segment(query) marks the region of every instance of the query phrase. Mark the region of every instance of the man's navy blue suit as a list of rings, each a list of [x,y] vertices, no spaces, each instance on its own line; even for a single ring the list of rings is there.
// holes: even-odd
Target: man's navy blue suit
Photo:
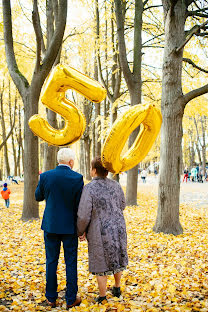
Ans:
[[[57,273],[56,275],[61,243],[63,241],[64,255],[66,266],[66,277],[67,281],[66,298],[67,305],[73,304],[76,299],[78,289],[77,284],[77,254],[78,240],[76,227],[77,211],[82,189],[84,184],[82,175],[79,174],[70,169],[70,167],[66,165],[58,165],[55,169],[42,173],[35,193],[36,200],[41,201],[46,200],[46,204],[41,229],[44,230],[44,235],[46,254],[46,297],[50,302],[54,302],[57,298]]]

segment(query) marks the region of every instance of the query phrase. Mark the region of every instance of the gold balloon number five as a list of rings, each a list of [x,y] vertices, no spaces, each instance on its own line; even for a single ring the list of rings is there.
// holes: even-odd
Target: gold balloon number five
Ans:
[[[47,80],[41,99],[42,103],[51,110],[61,115],[65,121],[65,126],[59,130],[52,127],[47,121],[39,115],[32,116],[29,121],[29,126],[33,133],[51,145],[62,146],[71,144],[79,140],[85,130],[86,124],[85,116],[76,106],[73,102],[67,99],[65,93],[69,89],[73,89],[91,101],[97,103],[101,102],[106,96],[106,90],[96,81],[72,68],[61,65],[57,65],[52,71]],[[137,164],[146,156],[154,142],[160,130],[162,120],[160,111],[152,105],[136,105],[119,117],[113,125],[111,130],[104,143],[101,156],[103,164],[110,172],[117,173],[131,169]],[[122,150],[129,136],[142,122],[143,127],[132,146],[125,155],[121,156]]]

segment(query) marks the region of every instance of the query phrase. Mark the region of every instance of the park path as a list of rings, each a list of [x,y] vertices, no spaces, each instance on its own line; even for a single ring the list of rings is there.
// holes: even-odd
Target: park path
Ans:
[[[195,182],[189,182],[185,183],[181,182],[180,204],[188,204],[194,206],[198,208],[203,207],[208,207],[208,182],[201,183]],[[138,181],[138,193],[151,193],[155,196],[159,195],[158,194],[158,178],[150,175],[147,178],[147,183],[145,184],[142,183],[140,175]],[[8,187],[12,190],[11,198],[11,202],[13,202],[13,197],[15,194],[15,202],[21,204],[23,199],[23,183],[20,183],[20,185],[13,184]],[[121,186],[126,186],[126,174],[122,174],[120,180]],[[2,202],[3,205],[3,199]]]
[[[202,207],[207,207],[208,209],[208,182],[200,183],[187,181],[189,182],[185,183],[181,182],[180,203],[183,204],[189,204],[189,205],[197,207],[197,208]],[[141,192],[148,193],[153,193],[156,197],[158,194],[158,177],[153,176],[149,175],[148,177],[147,175],[147,180],[146,184],[143,184],[139,175],[138,184],[138,189],[139,193],[143,193]],[[121,177],[120,182],[122,186],[125,186],[126,182],[126,174],[122,174]]]

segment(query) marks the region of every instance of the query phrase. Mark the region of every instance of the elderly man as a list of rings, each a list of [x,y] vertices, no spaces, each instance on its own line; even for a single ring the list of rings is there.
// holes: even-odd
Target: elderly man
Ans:
[[[66,297],[67,309],[80,305],[81,299],[77,295],[78,288],[77,283],[77,255],[78,239],[76,229],[77,210],[83,186],[83,176],[73,171],[74,161],[75,155],[72,149],[68,148],[63,148],[58,151],[57,158],[59,165],[54,169],[40,174],[40,179],[35,194],[36,200],[41,201],[46,200],[46,204],[41,228],[44,232],[45,247],[46,253],[46,292],[47,304],[52,307],[56,307],[57,291],[57,274],[56,274],[60,250],[61,242],[63,243],[64,255],[66,267],[66,278],[67,282],[66,293]]]

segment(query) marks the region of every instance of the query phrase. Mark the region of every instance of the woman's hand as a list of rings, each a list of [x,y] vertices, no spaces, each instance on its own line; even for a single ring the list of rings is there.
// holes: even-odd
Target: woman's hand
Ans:
[[[82,241],[84,241],[86,240],[86,233],[84,232],[85,233],[81,236],[79,236],[80,243]]]

